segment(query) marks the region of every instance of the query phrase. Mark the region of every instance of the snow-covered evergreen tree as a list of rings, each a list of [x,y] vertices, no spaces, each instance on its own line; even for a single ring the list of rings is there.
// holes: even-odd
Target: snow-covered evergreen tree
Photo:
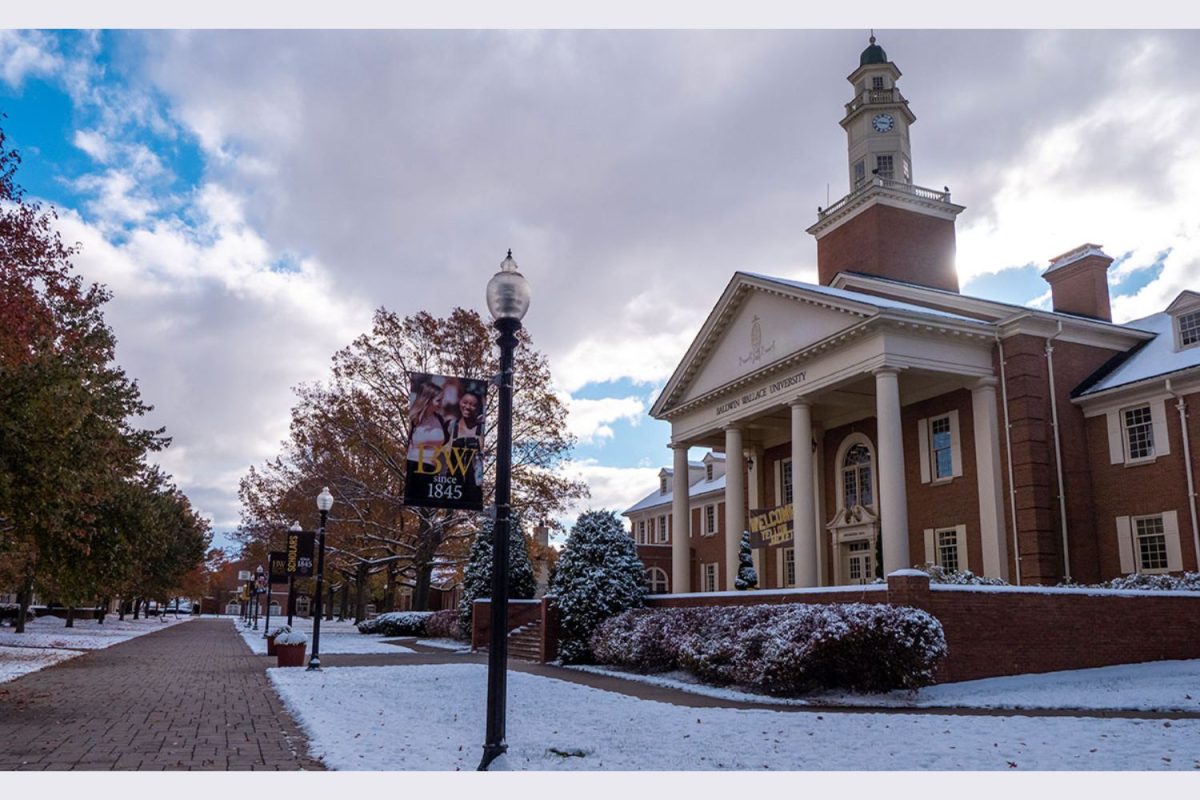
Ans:
[[[637,554],[634,541],[613,511],[589,511],[580,515],[572,529],[559,559],[551,592],[556,595],[560,618],[560,656],[565,663],[587,662],[591,657],[589,640],[596,627],[609,617],[632,608],[641,607],[645,593],[644,566]]]
[[[758,584],[757,574],[753,564],[750,542],[750,531],[744,531],[741,538],[739,550],[739,566],[735,581],[735,589],[740,590],[748,590],[756,588]]]
[[[484,515],[471,547],[463,581],[463,595],[459,609],[459,622],[464,635],[470,636],[472,607],[474,599],[489,598],[492,593],[494,520],[489,515]],[[508,574],[510,599],[529,599],[534,597],[537,587],[537,581],[529,558],[527,545],[519,515],[510,515]]]

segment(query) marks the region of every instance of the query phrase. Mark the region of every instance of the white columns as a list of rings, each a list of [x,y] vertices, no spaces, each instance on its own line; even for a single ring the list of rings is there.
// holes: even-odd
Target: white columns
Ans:
[[[733,590],[738,568],[738,555],[741,536],[745,528],[745,483],[742,429],[731,425],[725,428],[726,439],[725,546],[726,574],[725,590]]]
[[[818,560],[815,507],[812,443],[812,417],[810,404],[801,398],[791,402],[791,450],[793,501],[794,550],[796,577],[796,585],[802,587],[816,587],[818,580]]]
[[[978,487],[980,528],[982,547],[983,571],[984,576],[1008,579],[1007,545],[1004,528],[999,429],[996,396],[997,379],[985,378],[979,380],[972,389],[974,441]]]
[[[672,486],[672,579],[671,583],[672,593],[683,593],[692,591],[690,579],[690,516],[688,448],[686,444],[675,444],[670,446],[674,452]]]
[[[880,521],[882,541],[884,575],[911,566],[909,553],[907,506],[900,400],[898,382],[898,371],[894,368],[882,368],[875,371],[878,433],[878,465]]]

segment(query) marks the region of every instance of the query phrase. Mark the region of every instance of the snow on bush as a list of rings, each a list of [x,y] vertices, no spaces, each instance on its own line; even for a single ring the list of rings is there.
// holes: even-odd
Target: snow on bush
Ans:
[[[274,628],[267,632],[267,638],[275,638],[284,633],[291,631],[291,627],[285,623]]]
[[[754,567],[750,543],[750,531],[744,531],[739,544],[739,566],[735,581],[735,590],[743,591],[756,588],[758,584],[757,572]]]
[[[558,561],[552,589],[560,615],[560,656],[564,663],[586,662],[591,659],[590,640],[596,627],[611,616],[642,605],[645,593],[644,566],[637,554],[634,539],[627,534],[620,519],[612,511],[589,511],[580,515],[572,528]]]
[[[492,597],[494,519],[485,515],[472,543],[463,580],[463,593],[459,607],[460,636],[466,638],[470,636],[473,602],[477,599]],[[528,554],[528,547],[519,515],[513,514],[509,519],[508,590],[510,599],[532,599],[536,593],[537,581]]]
[[[456,609],[447,609],[432,613],[426,621],[425,636],[436,638],[442,638],[463,639],[462,632],[460,625],[459,613]]]
[[[289,630],[278,635],[275,639],[276,646],[302,645],[306,644],[308,640],[306,635],[302,631]]]
[[[1179,591],[1200,591],[1200,572],[1185,572],[1181,575],[1153,574],[1152,575],[1136,573],[1112,579],[1103,583],[1086,585],[1086,588],[1100,588],[1124,590]],[[1062,582],[1059,586],[1076,587],[1083,587],[1072,582]]]
[[[391,612],[380,615],[373,619],[361,621],[356,626],[360,633],[388,636],[422,636],[426,634],[426,624],[433,612],[403,611],[405,612]]]
[[[794,696],[821,689],[842,689],[871,692],[918,688],[932,682],[936,667],[947,651],[941,624],[927,612],[911,608],[869,604],[814,605],[793,604],[633,610],[600,623],[590,641],[596,660],[641,672],[687,671],[706,682],[718,685],[738,684],[763,693]]]
[[[970,570],[950,571],[936,564],[927,563],[922,565],[915,565],[914,568],[930,575],[930,584],[971,585],[1009,585],[1007,581],[999,578],[986,577],[977,575]]]

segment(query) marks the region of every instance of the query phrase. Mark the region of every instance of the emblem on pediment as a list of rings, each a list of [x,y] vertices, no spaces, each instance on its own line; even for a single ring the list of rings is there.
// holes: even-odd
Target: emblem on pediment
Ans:
[[[776,342],[773,338],[768,346],[763,347],[762,338],[762,332],[759,317],[755,315],[752,321],[750,336],[750,349],[746,357],[739,357],[739,364],[744,365],[751,363],[756,364],[761,362],[764,356],[768,355],[774,351]]]

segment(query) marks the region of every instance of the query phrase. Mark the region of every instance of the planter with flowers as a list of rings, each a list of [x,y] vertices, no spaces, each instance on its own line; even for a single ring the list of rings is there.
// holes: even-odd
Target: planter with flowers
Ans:
[[[307,641],[307,635],[298,631],[290,630],[279,634],[275,637],[274,644],[279,667],[295,667],[304,666],[304,660]]]
[[[268,631],[266,635],[267,649],[266,655],[273,656],[277,655],[275,640],[279,635],[291,631],[291,627],[286,624],[282,624]]]

